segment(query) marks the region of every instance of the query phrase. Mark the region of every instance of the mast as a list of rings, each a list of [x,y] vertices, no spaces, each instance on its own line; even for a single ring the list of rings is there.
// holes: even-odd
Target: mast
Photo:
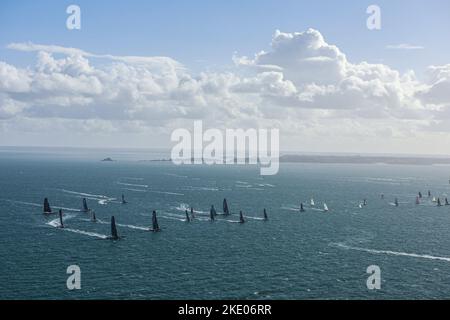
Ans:
[[[264,208],[263,214],[265,222],[266,221],[268,220],[267,211],[266,213],[266,208]]]
[[[46,199],[45,197],[44,202],[44,207],[43,211],[45,214],[52,213],[52,211],[47,197]]]
[[[186,220],[186,222],[190,222],[190,219],[189,214],[187,210],[185,210]]]

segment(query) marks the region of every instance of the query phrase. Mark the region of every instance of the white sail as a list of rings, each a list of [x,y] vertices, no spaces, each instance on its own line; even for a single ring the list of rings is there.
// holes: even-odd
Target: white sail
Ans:
[[[314,199],[312,198],[310,203],[312,207],[313,206],[315,205]]]
[[[324,211],[329,211],[329,210],[326,203],[324,203],[323,207],[324,205]]]

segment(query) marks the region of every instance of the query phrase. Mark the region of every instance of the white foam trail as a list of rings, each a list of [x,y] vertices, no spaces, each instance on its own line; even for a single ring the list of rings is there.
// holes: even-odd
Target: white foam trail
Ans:
[[[137,225],[122,224],[116,223],[116,225],[120,227],[124,227],[132,229],[148,231],[149,229],[148,227],[136,226]],[[110,222],[102,221],[104,220],[97,219],[97,222],[101,224],[110,224]]]
[[[138,177],[140,178],[132,177],[124,177],[120,179],[131,180],[138,181],[142,181],[145,179],[143,178],[142,178]]]
[[[33,203],[21,201],[12,200],[6,199],[2,199],[5,201],[14,203],[27,205],[39,207],[41,207],[44,205]]]
[[[262,221],[262,220],[266,220],[264,218],[256,217],[249,216],[245,216],[246,219],[250,219]]]
[[[219,188],[215,187],[201,187],[191,186],[187,186],[182,188],[184,189],[182,190],[197,191],[219,191]]]
[[[172,192],[159,191],[155,190],[149,190],[148,192],[161,194],[174,195],[180,196],[184,196],[184,194]]]
[[[142,184],[125,183],[123,183],[125,182],[117,182],[117,184],[126,186],[137,187],[148,188],[148,185]]]
[[[185,222],[186,220],[187,219],[174,218],[176,217],[168,216],[160,215],[159,217],[166,219],[177,220],[177,221],[181,221]]]
[[[63,189],[61,189],[63,192],[71,194],[78,195],[86,197],[91,197],[96,198],[105,199],[109,201],[110,200],[115,200],[115,198],[110,197],[103,195],[98,195],[86,193],[79,192]]]
[[[164,175],[170,176],[182,178],[188,178],[188,176],[180,175],[171,173],[167,173]]]
[[[439,260],[443,261],[450,262],[450,257],[432,256],[434,255],[421,254],[413,253],[399,252],[387,250],[379,250],[366,248],[349,246],[341,243],[335,243],[337,244],[332,244],[338,247],[350,250],[354,250],[366,252],[376,254],[385,254],[389,255],[402,256],[418,258],[435,260]]]
[[[272,187],[272,188],[276,186],[268,183],[263,183],[261,184],[257,184],[258,186],[263,187]]]
[[[218,219],[214,221],[222,221],[232,223],[240,223],[240,221],[231,220],[223,219]]]
[[[289,207],[281,207],[282,210],[297,211],[301,210],[299,209],[301,208]]]
[[[98,204],[102,205],[106,205],[107,204],[107,200],[100,200],[99,199]]]
[[[79,234],[87,235],[88,236],[95,237],[103,239],[107,239],[108,237],[107,235],[91,232],[84,231],[82,230],[67,228],[61,228],[61,230],[67,231]]]
[[[187,211],[190,212],[190,206],[188,204],[182,203],[177,207],[175,207],[175,209],[181,211],[185,212],[185,210],[189,210]],[[195,210],[194,208],[194,213],[197,214],[208,214],[209,216],[209,212],[199,210]]]
[[[131,191],[136,192],[147,192],[147,190],[138,189],[128,188],[123,188],[123,190]]]

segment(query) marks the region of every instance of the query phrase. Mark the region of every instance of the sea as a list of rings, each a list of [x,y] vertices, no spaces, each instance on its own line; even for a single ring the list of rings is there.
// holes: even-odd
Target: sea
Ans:
[[[450,299],[450,205],[438,207],[432,199],[450,197],[450,167],[409,165],[282,163],[278,175],[262,176],[257,165],[175,165],[169,161],[149,161],[169,157],[163,151],[35,148],[1,148],[0,153],[0,299],[333,299]],[[62,208],[65,228],[60,228],[57,214],[43,215],[43,199],[47,197],[54,212]],[[70,266],[79,267],[79,289],[68,286],[71,277]],[[115,217],[120,240],[109,240],[111,215]],[[161,232],[150,232],[152,210],[156,210]],[[96,215],[97,222],[91,222],[91,213],[80,212],[83,197]],[[222,215],[222,201],[226,198],[232,214],[228,216]],[[216,222],[208,221],[211,204],[218,212]],[[195,220],[187,222],[184,212],[194,208]],[[368,285],[373,279],[375,265],[379,288]],[[414,202],[419,191],[424,195],[419,206]],[[243,212],[246,223],[239,223],[239,211]],[[263,209],[267,210],[268,220],[263,219]],[[128,203],[121,204],[122,193]],[[100,161],[108,156],[115,161]],[[305,213],[298,210],[304,202]],[[400,205],[393,205],[396,197]],[[426,196],[429,189],[433,197]],[[329,211],[323,210],[325,202]],[[367,205],[359,206],[366,199]]]

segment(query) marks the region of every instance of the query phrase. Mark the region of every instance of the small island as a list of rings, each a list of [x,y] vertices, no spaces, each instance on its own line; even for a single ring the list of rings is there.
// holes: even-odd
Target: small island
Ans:
[[[100,161],[105,162],[113,162],[114,160],[112,158],[108,157]]]

